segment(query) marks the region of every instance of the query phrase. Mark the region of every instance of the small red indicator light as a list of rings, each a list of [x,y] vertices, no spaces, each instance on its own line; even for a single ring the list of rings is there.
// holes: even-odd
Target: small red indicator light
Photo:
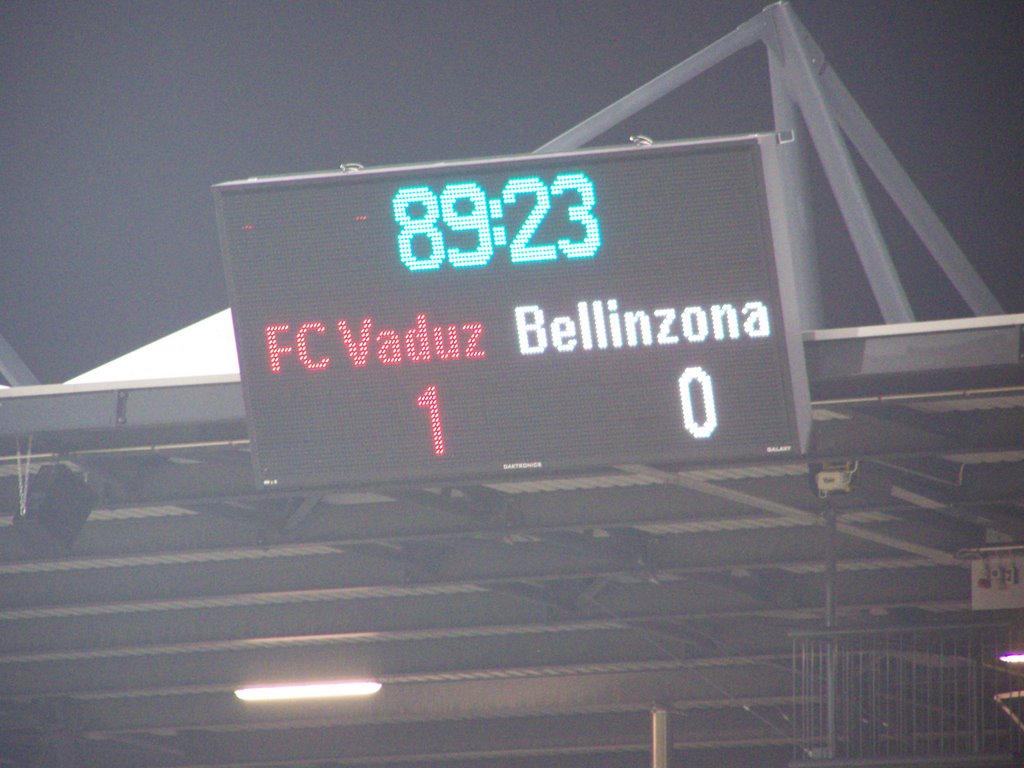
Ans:
[[[367,221],[369,216],[365,215],[358,215],[355,220],[359,222]]]
[[[255,226],[252,224],[245,224],[247,225],[243,225],[242,229],[247,231],[254,230]]]

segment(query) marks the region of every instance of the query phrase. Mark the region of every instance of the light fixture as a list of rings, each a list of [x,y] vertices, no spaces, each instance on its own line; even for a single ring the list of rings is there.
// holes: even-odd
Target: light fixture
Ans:
[[[1004,654],[1000,656],[1000,660],[1007,663],[1017,663],[1024,664],[1024,652],[1016,651]]]
[[[240,699],[247,701],[270,701],[341,697],[348,697],[372,695],[381,689],[381,683],[369,680],[325,682],[304,684],[288,684],[242,688],[235,691],[235,695]]]

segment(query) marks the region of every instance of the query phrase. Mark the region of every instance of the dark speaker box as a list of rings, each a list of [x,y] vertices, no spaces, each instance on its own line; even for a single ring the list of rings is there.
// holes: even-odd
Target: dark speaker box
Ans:
[[[50,555],[68,551],[78,536],[95,503],[95,494],[82,477],[63,464],[42,466],[30,480],[26,505],[24,512],[19,509],[14,515],[14,525],[23,543],[33,554]]]

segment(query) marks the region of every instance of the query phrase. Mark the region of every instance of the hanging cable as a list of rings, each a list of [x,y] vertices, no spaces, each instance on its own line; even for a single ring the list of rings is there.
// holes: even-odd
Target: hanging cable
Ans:
[[[27,439],[26,454],[23,462],[22,453],[22,445],[20,436],[17,440],[16,448],[17,450],[17,469],[19,500],[19,507],[18,514],[22,517],[26,516],[27,512],[27,508],[31,467],[32,451],[32,437],[30,434]]]

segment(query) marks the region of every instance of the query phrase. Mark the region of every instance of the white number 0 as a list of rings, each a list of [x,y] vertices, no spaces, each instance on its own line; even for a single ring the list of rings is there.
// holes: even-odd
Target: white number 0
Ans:
[[[717,420],[712,381],[710,375],[700,367],[687,367],[678,380],[679,391],[682,409],[683,424],[688,432],[696,438],[703,439],[710,437],[717,427]],[[698,385],[703,407],[704,417],[703,423],[698,423],[694,413],[693,388],[694,383]]]

